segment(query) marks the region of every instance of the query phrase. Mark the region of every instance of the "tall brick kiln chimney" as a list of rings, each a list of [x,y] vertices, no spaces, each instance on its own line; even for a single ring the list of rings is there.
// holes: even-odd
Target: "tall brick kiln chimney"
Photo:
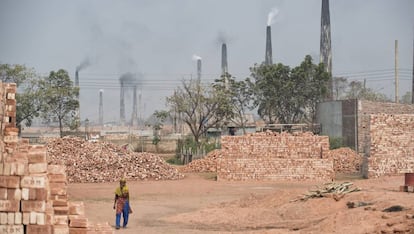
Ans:
[[[222,76],[224,76],[225,80],[224,79],[226,90],[228,87],[228,78],[227,76],[229,75],[228,72],[227,53],[227,48],[226,43],[223,43],[222,46],[222,59],[221,64],[222,72]]]
[[[103,126],[103,92],[102,88],[99,92],[99,124],[102,128]]]
[[[122,80],[120,80],[120,124],[123,125],[125,124],[125,92],[125,88],[124,81]]]
[[[269,24],[266,28],[266,43],[265,60],[265,64],[267,65],[271,65],[273,63],[272,60],[272,51],[271,34],[271,27]]]
[[[320,46],[320,62],[324,64],[325,64],[326,71],[330,74],[332,74],[332,61],[331,38],[331,32],[330,19],[329,4],[329,0],[322,0],[321,19],[321,23]],[[328,82],[328,89],[329,93],[328,95],[328,99],[331,100],[333,99],[333,85],[332,78],[331,76]]]
[[[133,89],[133,100],[132,113],[131,122],[131,126],[138,126],[138,117],[137,99],[137,86],[134,86]]]
[[[199,80],[201,79],[201,75],[202,67],[201,59],[197,59],[197,79]]]
[[[223,43],[222,46],[222,56],[221,65],[222,71],[222,75],[226,75],[228,72],[227,54],[227,48],[226,43]]]
[[[79,87],[79,73],[78,68],[75,73],[75,87]]]

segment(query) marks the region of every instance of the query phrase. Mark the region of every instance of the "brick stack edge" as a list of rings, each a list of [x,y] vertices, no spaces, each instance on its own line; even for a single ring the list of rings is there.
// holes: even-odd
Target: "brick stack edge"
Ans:
[[[365,158],[365,165],[364,177],[378,177],[386,175],[398,175],[404,173],[414,173],[414,114],[399,114],[397,115],[385,114],[370,115],[369,134],[369,148],[368,157]]]
[[[16,126],[16,85],[12,83],[0,83],[0,122],[1,126],[0,157],[0,233],[11,234],[80,234],[115,233],[109,224],[91,224],[85,216],[83,202],[68,202],[67,187],[67,181],[65,167],[60,165],[48,165],[46,147],[41,145],[30,145],[28,140],[18,138],[18,130]]]
[[[217,180],[233,180],[237,181],[252,180],[328,180],[334,179],[333,159],[326,156],[329,149],[329,137],[314,135],[311,133],[304,133],[296,134],[265,132],[263,133],[256,133],[243,136],[224,136],[221,141],[222,145],[222,157],[218,159],[217,168]]]

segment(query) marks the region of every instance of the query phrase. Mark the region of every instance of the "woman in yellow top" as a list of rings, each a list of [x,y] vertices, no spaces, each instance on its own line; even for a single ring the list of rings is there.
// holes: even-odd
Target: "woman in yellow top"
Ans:
[[[126,185],[126,179],[122,178],[120,181],[120,186],[116,188],[115,193],[114,205],[113,208],[116,209],[116,229],[119,229],[120,227],[121,213],[123,216],[123,228],[126,228],[128,221],[129,213],[131,213],[131,210],[129,204],[129,191],[127,186]]]

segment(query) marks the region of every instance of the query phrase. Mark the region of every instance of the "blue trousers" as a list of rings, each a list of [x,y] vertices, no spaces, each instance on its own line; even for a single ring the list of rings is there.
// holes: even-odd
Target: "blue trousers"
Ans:
[[[123,227],[126,227],[128,222],[129,212],[130,208],[129,206],[129,202],[127,201],[124,205],[122,212],[122,213],[117,214],[116,215],[116,227],[120,227],[121,215],[122,214],[123,218]]]

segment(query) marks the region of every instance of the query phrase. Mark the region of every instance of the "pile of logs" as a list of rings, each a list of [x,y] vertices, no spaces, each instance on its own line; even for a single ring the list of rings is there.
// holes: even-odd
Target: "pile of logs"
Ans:
[[[201,159],[197,159],[182,167],[179,170],[184,173],[187,172],[216,172],[217,170],[217,159],[222,156],[221,155],[221,150],[216,149],[216,150],[209,152],[206,156]]]
[[[345,196],[345,194],[353,192],[360,191],[361,189],[356,187],[352,187],[353,183],[349,182],[337,183],[333,182],[331,183],[325,183],[323,186],[313,190],[310,190],[307,195],[306,193],[303,197],[293,200],[294,201],[305,201],[311,198],[331,197],[335,199],[337,201],[341,199],[341,198]]]
[[[149,153],[143,153],[129,152],[113,144],[104,142],[89,142],[79,138],[73,137],[65,137],[52,140],[47,143],[48,163],[51,164],[65,165],[67,169],[67,177],[69,183],[82,183],[91,182],[95,183],[104,182],[113,182],[118,181],[122,176],[130,180],[174,180],[183,178],[183,175],[178,172],[178,170],[167,163],[157,155]]]
[[[328,151],[326,157],[328,158],[332,158],[334,162],[334,171],[337,173],[351,173],[360,172],[363,157],[353,150],[349,148],[345,147],[344,148],[340,148]],[[324,157],[325,159],[325,154]]]

